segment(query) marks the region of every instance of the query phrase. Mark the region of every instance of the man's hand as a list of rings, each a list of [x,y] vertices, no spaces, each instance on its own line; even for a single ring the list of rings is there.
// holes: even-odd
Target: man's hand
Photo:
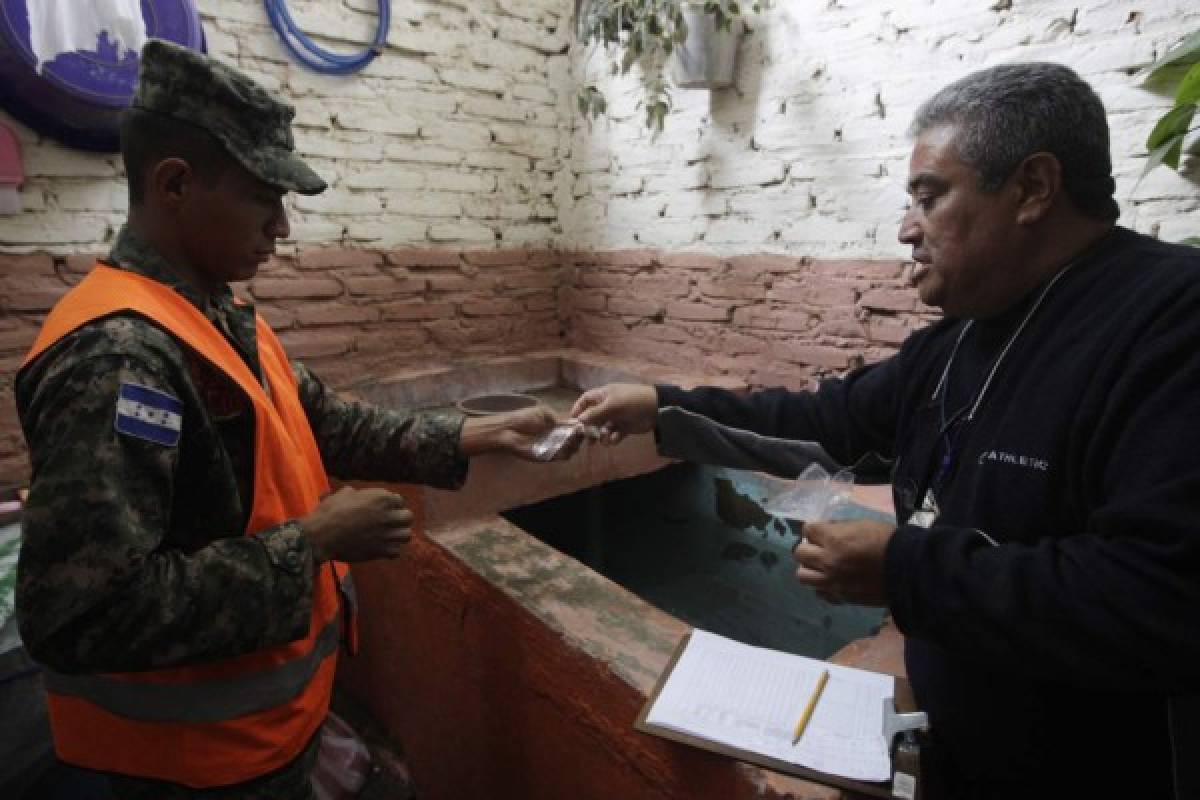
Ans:
[[[637,384],[613,383],[587,391],[577,400],[571,411],[571,416],[588,425],[604,429],[609,432],[604,441],[615,444],[628,434],[646,433],[652,430],[657,419],[658,405],[657,392],[653,386]]]
[[[413,515],[405,506],[405,499],[400,495],[381,488],[359,489],[346,487],[324,497],[314,511],[300,520],[301,527],[308,539],[317,563],[332,559],[349,562],[397,557],[411,538]]]
[[[550,432],[554,427],[562,422],[546,407],[540,405],[529,409],[502,414],[468,418],[464,424],[460,444],[460,452],[468,457],[487,452],[501,451],[532,461],[543,461],[533,453],[533,444]],[[555,455],[554,460],[565,460],[575,453],[584,437],[582,427]]]
[[[873,521],[805,523],[803,527],[804,539],[792,551],[798,566],[796,576],[800,582],[813,587],[821,598],[832,603],[847,603],[881,607],[887,604],[884,557],[887,544],[896,529],[894,525]]]

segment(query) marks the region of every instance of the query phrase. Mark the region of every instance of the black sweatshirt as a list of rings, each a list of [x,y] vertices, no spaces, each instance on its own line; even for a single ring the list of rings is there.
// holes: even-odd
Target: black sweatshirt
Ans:
[[[906,638],[906,667],[920,704],[931,714],[941,780],[952,797],[1169,798],[1171,769],[1166,697],[1200,691],[1200,272],[1200,250],[1162,243],[1119,227],[1051,286],[1019,335],[1012,337],[1045,286],[999,318],[971,323],[948,318],[913,334],[894,357],[824,384],[813,394],[770,389],[742,397],[717,389],[659,388],[659,406],[674,405],[765,435],[819,441],[836,460],[849,465],[871,450],[893,460],[893,488],[899,521],[906,522],[931,483],[941,511],[931,529],[901,523],[885,552],[889,608]],[[973,419],[967,419],[989,373],[1011,340]],[[945,372],[945,388],[933,397]]]

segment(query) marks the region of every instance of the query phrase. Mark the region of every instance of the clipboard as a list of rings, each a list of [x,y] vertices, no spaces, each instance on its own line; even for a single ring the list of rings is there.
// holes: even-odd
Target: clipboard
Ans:
[[[692,634],[690,630],[680,640],[667,666],[662,672],[642,708],[633,726],[638,731],[726,756],[782,773],[810,780],[814,782],[847,790],[863,797],[893,798],[890,782],[872,783],[821,772],[759,753],[730,746],[669,729],[649,724],[647,717],[690,640]],[[897,698],[908,694],[907,680],[897,677]],[[902,692],[901,683],[905,684]]]

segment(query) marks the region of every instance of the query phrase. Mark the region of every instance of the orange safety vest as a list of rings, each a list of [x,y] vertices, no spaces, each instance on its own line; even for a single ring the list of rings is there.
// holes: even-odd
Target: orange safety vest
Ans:
[[[304,638],[251,653],[195,665],[140,672],[85,675],[46,674],[51,723],[57,752],[61,760],[88,768],[174,782],[198,788],[244,782],[284,766],[301,752],[327,714],[334,676],[344,597],[348,637],[353,638],[353,590],[347,565],[331,561],[331,567],[317,570],[309,631]],[[286,356],[278,340],[260,316],[256,321],[262,368],[269,394],[225,338],[195,306],[166,285],[133,273],[98,264],[82,282],[61,299],[48,316],[22,367],[63,337],[90,321],[119,312],[132,312],[153,321],[237,383],[254,406],[254,501],[246,531],[247,536],[311,512],[328,489],[328,480]]]

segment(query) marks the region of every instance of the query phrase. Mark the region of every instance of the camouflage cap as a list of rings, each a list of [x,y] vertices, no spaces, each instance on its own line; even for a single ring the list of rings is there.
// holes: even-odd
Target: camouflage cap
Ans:
[[[295,112],[292,106],[274,97],[244,74],[203,54],[163,40],[151,39],[142,48],[138,83],[132,103],[133,107],[174,118],[202,128],[216,137],[233,157],[255,176],[274,186],[305,194],[316,194],[327,189],[327,183],[295,154],[291,125]]]

